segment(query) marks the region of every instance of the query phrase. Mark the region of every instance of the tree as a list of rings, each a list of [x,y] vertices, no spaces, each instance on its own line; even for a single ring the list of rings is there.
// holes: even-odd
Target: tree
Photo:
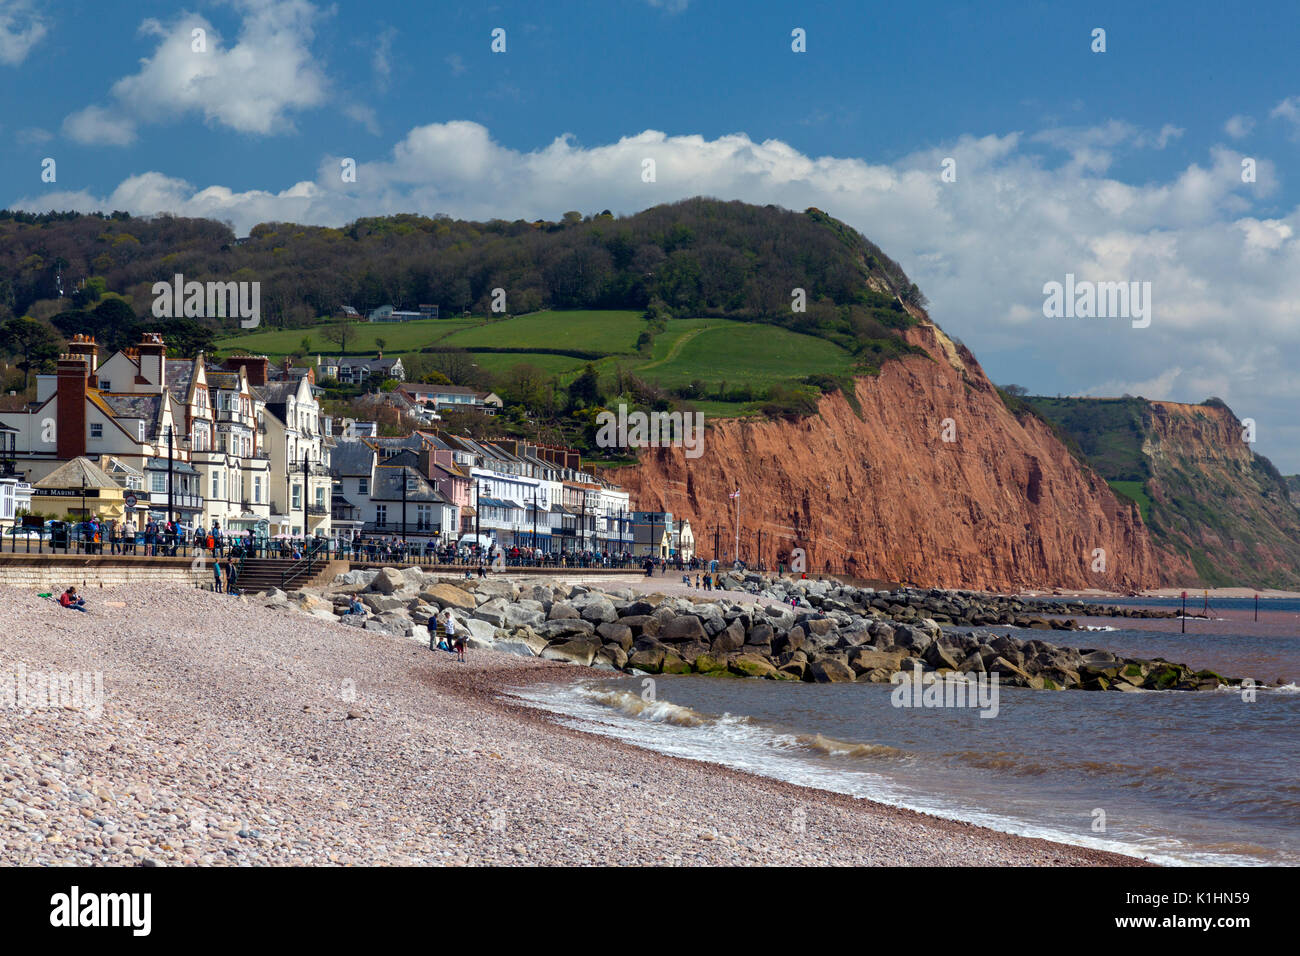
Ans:
[[[17,365],[24,373],[24,391],[28,386],[31,370],[57,359],[63,347],[63,342],[53,330],[28,316],[6,320],[0,327],[0,342],[8,353],[22,357]]]
[[[582,372],[569,386],[570,407],[584,407],[599,404],[598,375],[593,364],[588,363]]]
[[[352,328],[355,323],[351,317],[344,315],[339,321],[323,330],[322,335],[328,341],[339,345],[341,356],[345,356],[347,352],[347,343],[352,335]]]
[[[1013,384],[1003,386],[1003,391],[1010,395],[1018,398],[1027,396],[1029,393],[1027,388]]]
[[[376,337],[375,342],[376,348],[381,352],[387,345],[386,339],[382,337]]]

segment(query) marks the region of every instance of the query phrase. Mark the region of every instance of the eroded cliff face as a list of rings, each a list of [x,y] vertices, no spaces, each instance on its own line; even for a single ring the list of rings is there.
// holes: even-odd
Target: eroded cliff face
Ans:
[[[1196,567],[1198,580],[1204,584],[1291,588],[1300,584],[1300,515],[1290,498],[1287,483],[1273,468],[1254,455],[1243,434],[1243,426],[1230,409],[1221,405],[1190,405],[1168,402],[1149,402],[1141,450],[1149,461],[1151,474],[1145,488],[1152,501],[1151,532],[1160,547],[1188,557]]]
[[[701,458],[687,460],[680,448],[646,449],[637,467],[621,468],[610,476],[630,490],[639,509],[668,511],[690,520],[700,554],[713,555],[714,529],[728,560],[734,552],[734,504],[728,493],[740,489],[741,557],[756,561],[758,532],[762,531],[762,560],[772,568],[797,546],[806,552],[808,571],[844,570],[861,577],[932,586],[984,588],[1046,587],[1123,589],[1155,586],[1188,579],[1193,570],[1185,558],[1157,553],[1134,506],[1120,502],[1099,476],[1079,463],[1039,418],[1013,416],[968,350],[955,346],[936,326],[926,323],[908,330],[908,339],[927,353],[887,363],[878,376],[856,380],[860,417],[840,393],[824,397],[817,415],[798,422],[723,420],[710,424]]]

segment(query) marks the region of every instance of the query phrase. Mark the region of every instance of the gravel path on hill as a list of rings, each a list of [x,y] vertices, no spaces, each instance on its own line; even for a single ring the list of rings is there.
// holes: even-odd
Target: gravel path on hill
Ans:
[[[465,664],[416,644],[229,597],[177,587],[153,586],[96,590],[89,615],[76,614],[21,590],[0,588],[0,615],[23,623],[0,638],[0,694],[20,665],[29,670],[102,672],[103,712],[98,718],[83,709],[0,707],[0,864],[812,864],[1071,864],[1135,862],[1095,851],[1014,837],[703,764],[681,761],[554,725],[535,711],[499,700],[502,686],[575,677],[570,666],[478,651]],[[795,809],[803,810],[804,833],[791,825]]]

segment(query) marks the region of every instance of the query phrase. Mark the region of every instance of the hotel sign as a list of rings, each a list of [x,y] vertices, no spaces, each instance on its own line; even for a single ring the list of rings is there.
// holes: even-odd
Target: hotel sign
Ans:
[[[77,489],[60,489],[52,488],[50,489],[33,489],[33,496],[40,496],[82,498],[95,498],[99,497],[99,488]]]

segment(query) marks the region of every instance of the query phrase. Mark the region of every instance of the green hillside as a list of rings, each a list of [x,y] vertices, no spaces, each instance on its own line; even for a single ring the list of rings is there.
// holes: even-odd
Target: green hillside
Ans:
[[[1292,487],[1265,458],[1254,454],[1240,439],[1241,424],[1223,402],[1213,399],[1199,406],[1154,403],[1140,398],[1105,399],[1028,397],[1025,402],[1056,427],[1122,499],[1135,503],[1159,548],[1188,558],[1204,585],[1294,588],[1300,585],[1300,512],[1291,499]]]

